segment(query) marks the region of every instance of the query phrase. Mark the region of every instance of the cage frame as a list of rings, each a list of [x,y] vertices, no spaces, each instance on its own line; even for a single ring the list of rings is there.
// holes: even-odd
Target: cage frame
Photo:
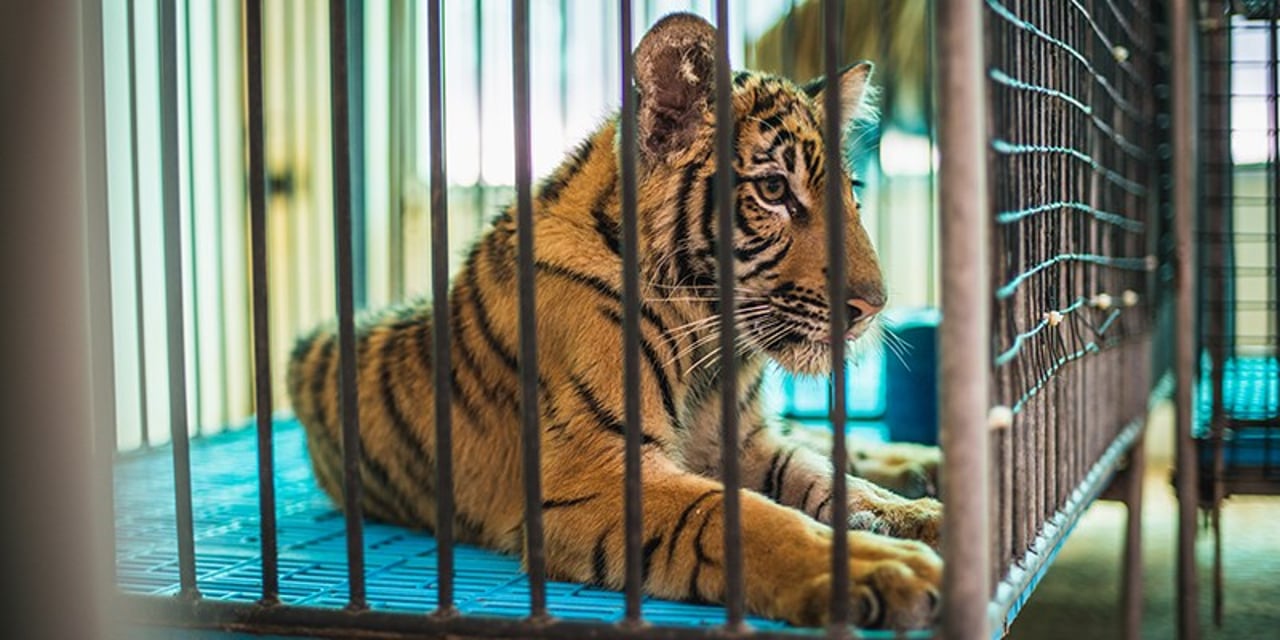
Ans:
[[[1041,576],[1079,513],[1100,493],[1135,443],[1141,443],[1142,421],[1127,426],[1091,467],[1065,515],[1036,536],[1021,573],[1011,574],[995,585],[989,578],[991,538],[989,491],[990,426],[988,422],[990,372],[987,347],[992,329],[988,305],[965,304],[967,300],[988,298],[990,280],[986,188],[975,199],[973,185],[987,185],[986,160],[991,141],[987,129],[986,62],[985,39],[973,37],[983,29],[983,5],[959,0],[939,0],[936,24],[941,44],[940,86],[950,98],[941,102],[940,141],[942,150],[940,178],[941,219],[945,225],[941,250],[944,323],[940,334],[942,359],[941,404],[943,446],[948,462],[942,474],[949,507],[943,556],[948,568],[945,591],[948,609],[939,630],[950,638],[988,638],[1006,623]],[[374,611],[365,608],[361,571],[361,524],[355,461],[355,412],[344,411],[349,572],[353,580],[349,608],[340,610],[284,605],[279,602],[274,563],[275,532],[267,533],[268,512],[274,513],[269,478],[259,469],[263,489],[263,599],[254,605],[216,602],[200,599],[194,573],[194,547],[191,539],[190,466],[185,415],[181,321],[170,324],[171,365],[171,401],[176,417],[173,432],[182,591],[177,597],[163,598],[117,594],[112,603],[150,624],[191,626],[257,632],[323,635],[340,632],[346,637],[406,637],[425,633],[485,637],[612,637],[685,638],[742,635],[740,596],[730,596],[728,625],[721,629],[646,628],[640,625],[636,563],[628,564],[628,621],[622,624],[593,624],[551,620],[545,616],[545,592],[537,596],[539,583],[545,584],[535,551],[531,555],[531,616],[527,619],[482,618],[458,615],[451,607],[448,587],[441,589],[436,613],[420,615]],[[246,0],[247,7],[257,7],[257,20],[248,18],[250,145],[253,257],[254,342],[256,356],[265,358],[266,331],[259,331],[259,322],[265,323],[265,246],[262,242],[265,181],[262,158],[261,70],[253,72],[252,61],[261,57],[261,0]],[[345,145],[334,143],[335,180],[339,186],[335,203],[337,270],[343,361],[354,360],[350,204],[350,170],[341,169],[350,158]],[[173,272],[180,272],[176,192],[176,95],[176,80],[167,85],[162,128],[166,133],[166,198],[170,218],[166,227],[166,255]],[[1179,215],[1179,256],[1178,319],[1186,321],[1191,264],[1187,249],[1188,215]],[[161,22],[165,73],[175,73],[176,49],[172,0],[164,0]],[[529,152],[527,138],[518,156],[527,162],[518,171],[517,208],[523,221],[531,220]],[[524,120],[524,137],[528,135],[528,61],[516,76],[516,118]],[[345,0],[331,0],[332,42],[336,45],[348,40]],[[270,461],[270,413],[256,412],[260,460]],[[346,86],[348,57],[343,46],[333,46],[331,59],[334,86]],[[529,398],[535,383],[525,370],[525,435],[538,433]],[[444,127],[439,117],[440,75],[437,67],[432,74],[431,127]],[[517,12],[515,30],[517,56],[527,51],[528,15]],[[170,277],[170,316],[181,318],[181,278]],[[350,121],[346,108],[334,103],[333,128],[339,142]],[[527,247],[522,244],[521,296],[533,292]],[[426,29],[434,50],[439,50],[439,1],[431,1],[433,19]],[[628,515],[640,492],[638,471],[628,464]],[[352,407],[355,390],[351,368],[344,366],[342,406]],[[1187,32],[1186,3],[1173,2],[1174,33]],[[447,205],[444,181],[433,180],[432,209],[440,212]],[[727,96],[728,66],[722,54],[717,64],[718,90]],[[448,460],[448,419],[437,422],[442,460]],[[627,441],[628,460],[638,460],[639,431],[631,428]],[[536,463],[526,485],[529,505],[538,505]],[[1179,179],[1174,204],[1185,213],[1190,189]],[[1191,107],[1175,89],[1175,128]],[[432,173],[444,176],[443,151],[432,149]],[[628,323],[636,323],[633,285],[626,287]],[[796,632],[778,633],[751,631],[750,638],[796,637]],[[436,345],[447,344],[447,323],[437,322]],[[839,130],[825,135],[828,151],[838,148]],[[1140,473],[1127,494],[1141,503]],[[532,326],[532,305],[522,305],[522,325]],[[435,239],[447,234],[442,214],[432,232]],[[433,288],[447,287],[438,268],[433,268]],[[269,387],[258,383],[258,398],[269,406]],[[628,558],[639,552],[639,538],[628,538]],[[536,358],[536,344],[522,340],[521,351]],[[828,69],[834,69],[839,57],[837,49],[827,51]],[[1194,174],[1175,161],[1178,173],[1193,185]],[[1185,378],[1179,376],[1178,399],[1189,398]],[[741,577],[740,558],[730,561],[730,576]],[[1185,69],[1174,46],[1175,79]],[[536,448],[525,448],[526,460],[537,462]],[[105,475],[111,475],[110,455],[104,452]],[[836,12],[840,2],[824,0],[829,11]],[[718,0],[717,7],[727,16],[727,0]],[[732,394],[732,376],[727,376],[726,399]],[[728,136],[721,136],[721,153],[727,153]],[[628,363],[636,363],[635,351],[628,346]],[[443,500],[440,514],[448,514],[452,506]],[[1136,544],[1132,518],[1128,544]],[[840,219],[834,206],[827,212],[833,221]],[[1184,365],[1188,353],[1180,349],[1178,363]],[[529,534],[535,543],[540,533],[535,525]],[[100,11],[101,0],[93,0],[87,4]],[[437,390],[444,387],[444,378],[436,375]],[[452,558],[446,541],[442,558]],[[446,571],[440,571],[445,585],[450,583]],[[1140,453],[1130,460],[1140,468]],[[836,567],[846,550],[836,552]],[[833,638],[847,631],[832,629]],[[633,114],[624,99],[623,112]],[[1179,456],[1180,472],[1186,456]],[[1175,144],[1190,144],[1177,137]]]

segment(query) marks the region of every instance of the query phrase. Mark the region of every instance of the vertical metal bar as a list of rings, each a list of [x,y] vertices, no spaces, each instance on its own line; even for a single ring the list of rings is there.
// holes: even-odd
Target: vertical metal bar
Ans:
[[[138,393],[141,445],[144,449],[150,446],[148,399],[147,394],[147,363],[145,308],[145,299],[143,277],[143,252],[141,248],[141,194],[139,173],[139,130],[137,117],[139,98],[136,55],[136,29],[135,0],[127,0],[128,64],[129,75],[130,149],[132,204],[132,238],[134,250],[133,263],[135,298],[135,315],[137,340],[138,374]]]
[[[1141,434],[1133,443],[1129,456],[1129,464],[1123,489],[1127,511],[1126,518],[1126,544],[1124,552],[1123,591],[1123,637],[1129,640],[1139,640],[1141,635],[1143,592],[1142,530],[1143,486],[1146,471],[1145,438]]]
[[[796,14],[796,0],[788,0],[787,9],[783,24],[783,40],[780,48],[781,65],[783,77],[795,80],[795,72],[796,60],[795,49],[797,37]]]
[[[570,60],[569,53],[570,31],[570,21],[572,13],[569,9],[569,0],[559,0],[558,5],[559,24],[558,43],[557,86],[558,110],[562,137],[568,133],[569,116],[568,112],[569,98],[569,78]],[[630,52],[624,49],[624,56]]]
[[[347,0],[330,0],[330,53],[332,149],[333,155],[335,270],[339,352],[339,411],[341,422],[344,482],[343,487],[349,583],[349,609],[366,609],[360,463],[362,457],[356,382],[356,343],[354,325],[353,254],[353,181],[351,156],[359,152],[351,144],[351,130],[354,118],[349,109],[348,43]]]
[[[741,538],[738,444],[739,418],[737,411],[737,364],[734,347],[736,336],[733,320],[736,307],[733,239],[734,221],[734,192],[735,178],[733,170],[735,127],[731,96],[732,85],[729,51],[729,12],[727,0],[716,0],[715,102],[716,148],[715,200],[718,219],[717,243],[718,291],[721,312],[719,349],[720,357],[722,438],[721,445],[721,478],[724,485],[724,519],[726,628],[733,633],[743,628],[744,610],[743,560]]]
[[[842,53],[843,2],[839,0],[823,0],[823,64],[826,88],[823,92],[823,138],[826,174],[824,199],[827,229],[829,326],[831,350],[831,397],[830,416],[833,435],[833,480],[831,502],[833,537],[830,617],[832,629],[842,628],[849,623],[849,541],[846,532],[849,518],[847,474],[845,333],[847,329],[847,306],[845,249],[846,227],[844,204],[843,158],[840,146],[843,126],[839,69]]]
[[[530,578],[530,617],[536,619],[546,618],[545,561],[541,506],[540,441],[535,303],[534,226],[532,194],[529,39],[529,0],[513,0],[514,101],[516,161],[518,289],[519,311],[519,371],[521,382],[521,419],[525,497],[525,530],[527,536],[525,554]]]
[[[1273,323],[1269,337],[1273,356],[1280,357],[1280,282],[1280,240],[1276,237],[1280,229],[1280,20],[1275,19],[1280,2],[1271,0],[1268,33],[1267,97],[1268,101],[1267,164],[1270,171],[1268,183],[1270,187],[1266,204],[1273,210],[1266,227],[1267,238],[1272,250],[1268,291],[1263,298],[1269,301]],[[1264,441],[1265,449],[1265,459],[1264,477],[1272,478],[1273,458],[1271,454],[1271,447],[1276,438],[1277,425],[1273,423]],[[1271,400],[1270,394],[1280,392],[1280,384],[1276,379],[1276,373],[1272,373],[1269,386],[1271,390],[1263,402]]]
[[[100,1],[94,0],[83,4],[83,78],[86,216],[89,312],[93,443],[91,475],[95,490],[93,509],[96,545],[93,550],[95,594],[111,593],[116,582],[113,463],[117,437],[117,390],[115,362],[110,232],[109,223],[105,91],[102,6]]]
[[[182,0],[183,12],[184,54],[182,58],[184,66],[186,103],[185,108],[188,143],[186,147],[188,186],[187,198],[189,259],[191,271],[191,301],[192,345],[190,374],[191,378],[191,387],[194,392],[191,402],[191,410],[197,437],[204,435],[202,376],[203,372],[200,344],[202,333],[199,275],[199,254],[196,241],[196,197],[195,142],[196,138],[194,119],[193,80],[191,62],[191,43],[190,0]]]
[[[487,146],[485,131],[485,92],[484,88],[485,64],[484,10],[483,8],[484,0],[475,0],[473,7],[473,37],[475,64],[474,82],[477,120],[476,139],[476,183],[484,184],[485,151]],[[475,216],[484,216],[480,209],[484,199],[483,189],[474,189]]]
[[[940,0],[937,6],[939,93],[948,97],[939,103],[941,282],[941,305],[944,321],[939,328],[941,441],[945,458],[942,482],[947,501],[943,535],[944,593],[942,631],[947,638],[990,638],[987,604],[989,599],[988,446],[987,404],[990,367],[989,216],[986,164],[988,146],[983,15],[981,4],[964,0]]]
[[[1232,329],[1240,296],[1236,269],[1237,261],[1232,230],[1234,213],[1232,199],[1233,166],[1231,154],[1231,26],[1228,0],[1209,3],[1207,13],[1216,17],[1198,28],[1207,59],[1200,68],[1203,85],[1200,95],[1205,101],[1203,127],[1215,129],[1221,127],[1221,133],[1205,136],[1204,190],[1198,210],[1201,220],[1199,254],[1207,270],[1204,277],[1214,279],[1217,286],[1204,286],[1199,293],[1201,306],[1197,315],[1203,326],[1198,335],[1209,355],[1212,400],[1209,421],[1208,443],[1211,447],[1210,509],[1208,514],[1213,535],[1212,592],[1212,615],[1216,625],[1221,626],[1223,611],[1223,589],[1221,531],[1221,509],[1226,490],[1224,479],[1225,456],[1224,443],[1229,418],[1225,404],[1226,370],[1233,354]]]
[[[219,97],[221,81],[219,70],[222,66],[219,10],[215,4],[211,11],[211,38],[212,58],[215,66],[213,73],[214,96],[211,119],[214,129],[212,159],[214,191],[213,212],[215,233],[212,239],[215,280],[215,305],[218,330],[216,334],[220,390],[218,424],[226,424],[233,413],[230,404],[231,376],[228,365],[227,320],[224,280],[224,206],[222,183],[224,174],[222,163],[222,101]]]
[[[91,441],[87,428],[93,421],[90,336],[89,264],[85,259],[89,215],[100,214],[103,194],[85,182],[85,152],[101,162],[101,153],[87,148],[91,142],[82,137],[84,85],[80,74],[88,54],[85,30],[93,27],[82,13],[83,2],[5,3],[0,11],[0,75],[5,81],[5,99],[0,102],[0,136],[5,148],[0,179],[6,210],[26,214],[7,216],[0,244],[0,286],[9,301],[21,301],[21,313],[8,313],[0,348],[7,375],[0,393],[7,424],[0,447],[0,481],[6,525],[3,555],[6,601],[4,635],[17,638],[85,638],[113,635],[100,626],[109,618],[100,608],[107,600],[84,571],[95,571],[94,501]]]
[[[365,308],[368,303],[368,248],[367,217],[365,209],[366,198],[364,86],[364,0],[346,0],[345,66],[346,84],[340,88],[336,85],[331,85],[331,91],[344,91],[350,116],[347,133],[349,149],[348,160],[351,178],[348,185],[352,195],[350,205],[352,244],[352,292],[354,308],[358,309]]]
[[[263,13],[261,0],[244,0],[246,58],[245,63],[248,115],[248,143],[251,261],[251,309],[253,321],[253,354],[257,437],[262,584],[262,599],[265,604],[278,602],[278,575],[273,452],[271,353],[270,349],[266,225],[266,177],[264,123],[263,55],[262,39]]]
[[[193,515],[188,429],[188,413],[184,332],[179,173],[177,58],[176,32],[177,28],[175,0],[162,0],[159,4],[160,28],[160,104],[161,177],[162,203],[164,219],[163,232],[166,310],[167,358],[169,381],[170,426],[174,472],[180,587],[180,597],[195,599],[199,596],[196,584]]]
[[[926,187],[930,196],[926,230],[925,257],[926,263],[925,278],[925,304],[937,304],[936,282],[938,278],[938,213],[936,163],[937,146],[936,117],[937,112],[936,89],[937,75],[936,71],[937,47],[936,37],[937,29],[935,20],[936,12],[930,9],[926,11],[925,36],[926,40],[925,73],[925,80],[923,88],[923,98],[925,135],[928,141],[928,154],[929,162]]]
[[[402,301],[405,291],[405,253],[404,232],[405,214],[404,183],[409,172],[404,151],[408,135],[404,110],[409,93],[407,67],[410,56],[407,52],[410,35],[406,19],[415,12],[406,0],[390,0],[389,5],[389,20],[386,25],[388,65],[387,72],[388,91],[387,112],[388,133],[387,160],[388,221],[386,262],[387,266],[389,299],[396,302]]]
[[[619,56],[620,62],[621,114],[619,119],[621,180],[623,330],[623,377],[626,449],[625,462],[626,623],[630,626],[641,625],[641,603],[643,584],[643,567],[642,548],[643,526],[641,480],[641,463],[642,427],[640,405],[640,309],[636,167],[637,141],[636,93],[632,85],[634,74],[632,52],[632,9],[630,0],[620,0]]]
[[[432,311],[433,334],[432,351],[436,441],[436,529],[438,572],[438,612],[444,616],[454,613],[453,593],[454,573],[453,531],[454,507],[452,459],[452,425],[451,346],[448,289],[448,190],[445,145],[445,129],[442,26],[442,0],[431,0],[428,4],[428,93],[430,156],[430,184]]]
[[[1197,184],[1196,104],[1195,81],[1196,40],[1194,36],[1195,10],[1190,2],[1172,1],[1170,9],[1170,31],[1172,103],[1173,193],[1175,247],[1175,405],[1176,481],[1179,504],[1177,592],[1178,596],[1178,640],[1194,640],[1199,637],[1198,592],[1195,553],[1196,519],[1198,483],[1192,427],[1193,377],[1196,369],[1195,336],[1196,272],[1194,243]]]

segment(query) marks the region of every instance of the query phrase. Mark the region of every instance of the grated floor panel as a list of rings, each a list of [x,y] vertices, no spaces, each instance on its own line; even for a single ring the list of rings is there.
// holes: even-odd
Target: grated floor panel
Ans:
[[[260,598],[260,551],[255,432],[250,428],[192,440],[191,451],[197,582],[203,598],[251,603]],[[275,450],[280,589],[284,604],[342,608],[347,604],[347,572],[342,514],[314,482],[306,455],[302,428],[292,419],[276,421]],[[116,464],[116,513],[118,584],[126,593],[172,595],[179,590],[172,458],[167,446],[149,451],[122,457]],[[422,612],[435,608],[437,577],[436,542],[429,534],[369,521],[365,526],[368,604],[375,610]],[[528,616],[528,583],[517,558],[466,545],[457,545],[455,591],[458,609],[465,614],[519,617]],[[619,621],[624,614],[623,594],[580,584],[548,582],[548,607],[552,615],[568,620]],[[723,607],[646,599],[642,615],[654,625],[711,626],[724,624]],[[786,624],[753,617],[749,622],[757,629],[783,628]]]

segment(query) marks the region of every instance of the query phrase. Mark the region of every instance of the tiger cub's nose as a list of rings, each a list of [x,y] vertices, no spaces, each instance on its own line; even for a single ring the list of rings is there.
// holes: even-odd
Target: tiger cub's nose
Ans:
[[[861,298],[852,298],[847,302],[848,312],[847,322],[850,328],[857,322],[875,315],[883,309],[882,304],[875,304]]]

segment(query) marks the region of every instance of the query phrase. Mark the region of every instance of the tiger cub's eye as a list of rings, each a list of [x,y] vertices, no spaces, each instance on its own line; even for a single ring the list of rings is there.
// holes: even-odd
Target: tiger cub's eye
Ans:
[[[786,178],[779,175],[770,175],[756,181],[757,190],[761,198],[770,204],[779,204],[783,202],[789,194],[789,186]]]

